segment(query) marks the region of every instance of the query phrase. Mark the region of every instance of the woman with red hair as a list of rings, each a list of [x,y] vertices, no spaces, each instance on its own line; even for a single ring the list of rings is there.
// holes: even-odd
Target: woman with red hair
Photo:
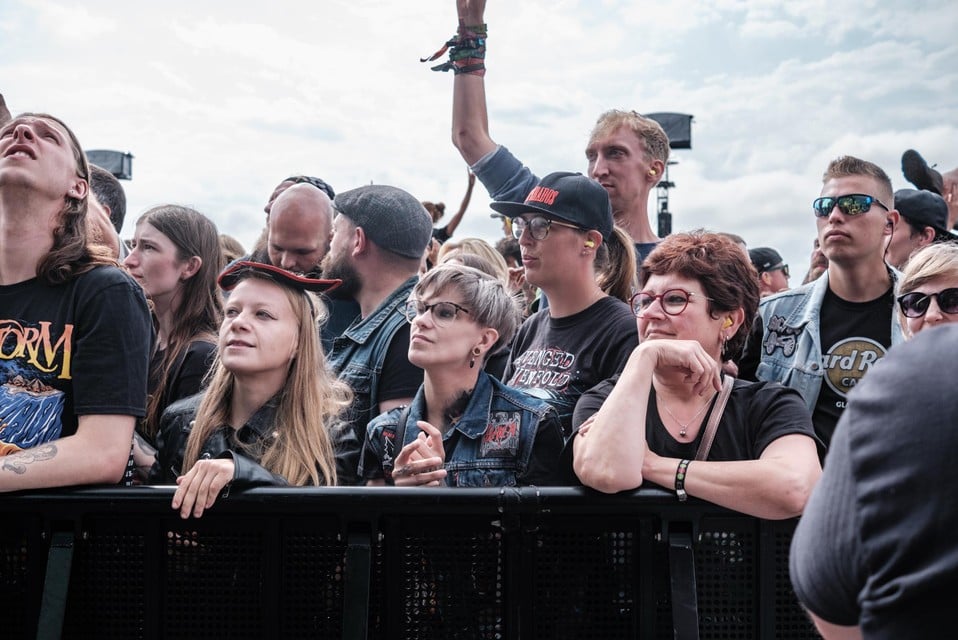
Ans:
[[[756,517],[778,519],[799,516],[821,471],[810,416],[798,392],[773,382],[750,383],[722,376],[722,362],[742,349],[758,306],[759,294],[755,271],[739,247],[719,234],[697,232],[668,236],[647,258],[641,271],[640,291],[631,298],[640,340],[621,374],[595,387],[577,402],[574,420],[577,430],[573,442],[574,470],[583,484],[608,493],[638,488],[646,480],[675,491],[680,501],[691,495]]]

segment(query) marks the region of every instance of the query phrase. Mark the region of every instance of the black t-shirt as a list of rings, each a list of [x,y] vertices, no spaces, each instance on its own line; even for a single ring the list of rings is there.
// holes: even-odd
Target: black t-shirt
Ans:
[[[408,355],[410,336],[410,324],[404,322],[394,336],[388,348],[379,383],[378,402],[397,399],[414,397],[423,381],[423,370],[409,362]]]
[[[795,390],[774,382],[750,382],[736,379],[727,405],[718,426],[715,438],[707,459],[711,461],[757,460],[769,444],[775,440],[789,434],[800,434],[815,438],[809,414],[801,395]],[[654,388],[650,393],[645,430],[649,450],[664,457],[684,459],[694,459],[705,430],[701,429],[693,441],[685,443],[675,440],[667,430],[658,413]],[[573,422],[576,429],[589,417],[596,413],[610,394],[620,376],[603,382],[582,396],[576,406]]]
[[[203,382],[215,359],[216,351],[216,344],[205,340],[195,340],[189,344],[176,363],[172,365],[164,392],[157,409],[157,416],[162,415],[163,410],[175,401],[195,395],[203,389]],[[164,372],[163,360],[167,350],[157,350],[150,361],[149,380],[149,391],[151,395],[157,387]]]
[[[585,310],[567,317],[552,318],[546,309],[529,317],[520,328],[512,347],[510,359],[502,378],[510,386],[521,389],[548,402],[556,409],[566,435],[570,434],[573,409],[581,394],[600,382],[622,371],[631,353],[638,343],[638,337],[635,318],[628,305],[614,297],[604,297]]]
[[[0,287],[0,425],[0,442],[22,448],[28,448],[77,433],[78,415],[107,414],[141,417],[145,414],[148,370],[153,332],[151,320],[142,288],[119,268],[105,266],[95,268],[63,285],[49,286],[35,279]]]
[[[871,365],[883,358],[891,343],[891,325],[894,301],[892,288],[875,300],[861,303],[849,302],[839,297],[828,288],[822,303],[820,319],[820,329],[824,377],[813,415],[813,421],[817,434],[826,447],[831,439],[835,426],[845,407],[847,394],[861,379]],[[824,452],[820,450],[820,457],[824,457]]]
[[[448,225],[440,228],[433,228],[432,233],[432,237],[437,240],[440,244],[444,243],[450,239],[451,235],[448,231]]]

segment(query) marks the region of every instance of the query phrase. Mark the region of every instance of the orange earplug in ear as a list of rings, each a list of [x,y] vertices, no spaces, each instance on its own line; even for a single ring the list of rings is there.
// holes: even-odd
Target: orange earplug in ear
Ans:
[[[732,326],[733,322],[731,318],[726,318],[726,319],[723,325],[723,329],[726,329]]]
[[[586,240],[584,244],[585,244],[585,247],[590,248],[594,248],[596,243],[592,240]]]

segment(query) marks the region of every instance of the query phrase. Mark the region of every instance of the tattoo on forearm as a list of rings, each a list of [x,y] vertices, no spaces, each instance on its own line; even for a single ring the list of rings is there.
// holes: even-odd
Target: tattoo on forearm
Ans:
[[[27,465],[52,459],[56,456],[58,450],[55,444],[50,443],[3,457],[3,463],[0,470],[13,472],[19,475],[25,474]]]

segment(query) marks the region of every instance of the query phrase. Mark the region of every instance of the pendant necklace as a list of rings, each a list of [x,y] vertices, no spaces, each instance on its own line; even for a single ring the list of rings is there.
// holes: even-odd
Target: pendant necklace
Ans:
[[[679,435],[684,438],[686,436],[688,428],[703,412],[709,405],[714,397],[714,393],[693,416],[684,424],[673,414],[665,404],[659,401],[659,403],[680,427]]]

